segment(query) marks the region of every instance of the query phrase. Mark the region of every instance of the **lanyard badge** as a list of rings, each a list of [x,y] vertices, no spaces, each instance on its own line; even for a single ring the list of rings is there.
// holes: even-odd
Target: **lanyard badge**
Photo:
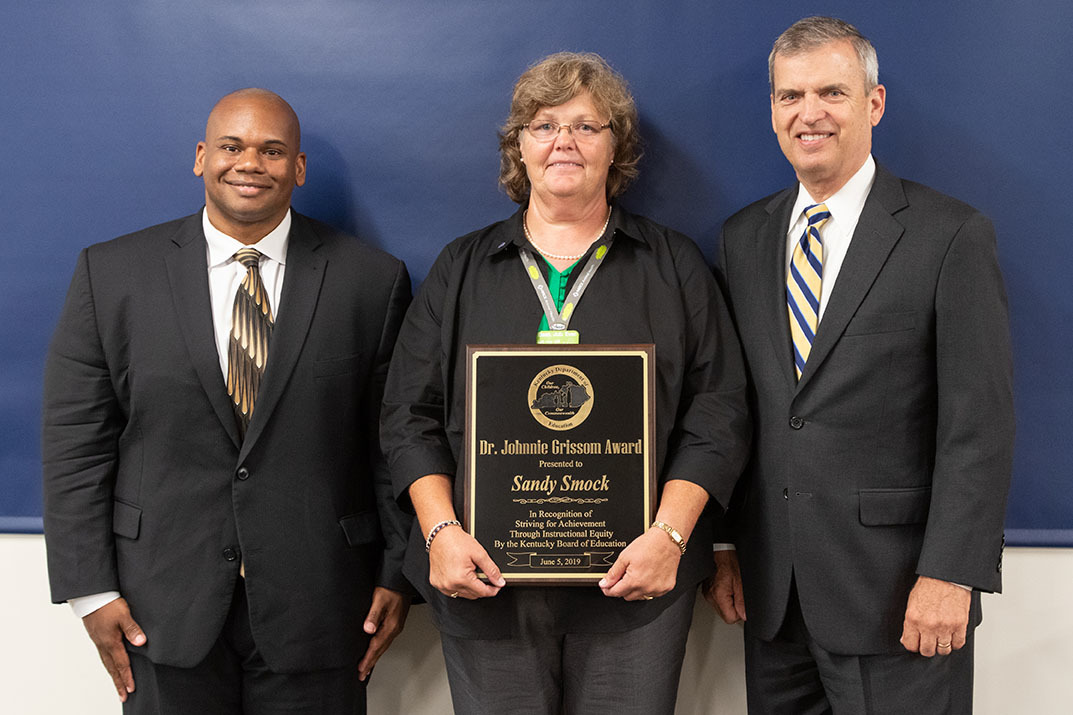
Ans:
[[[604,244],[597,247],[586,263],[579,278],[568,295],[561,312],[556,307],[546,280],[528,248],[523,247],[519,248],[519,255],[545,313],[549,328],[545,331],[538,331],[537,344],[579,344],[579,332],[568,329],[569,322],[580,299],[595,273],[601,265],[609,249],[610,244]]]

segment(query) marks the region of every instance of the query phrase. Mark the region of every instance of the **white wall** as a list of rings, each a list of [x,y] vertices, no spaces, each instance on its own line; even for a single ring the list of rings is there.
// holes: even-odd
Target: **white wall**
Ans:
[[[985,621],[977,632],[976,709],[977,715],[1008,715],[1012,714],[1057,715],[1073,712],[1073,560],[1073,549],[1007,549],[1004,564],[1006,595],[985,598]],[[49,605],[43,539],[39,536],[0,535],[0,712],[33,715],[118,713],[118,700],[87,636],[67,607]],[[438,638],[423,607],[413,608],[406,630],[377,667],[370,690],[370,712],[376,715],[442,715],[451,709]],[[721,624],[703,601],[698,599],[677,711],[677,715],[738,715],[745,714],[741,629]]]

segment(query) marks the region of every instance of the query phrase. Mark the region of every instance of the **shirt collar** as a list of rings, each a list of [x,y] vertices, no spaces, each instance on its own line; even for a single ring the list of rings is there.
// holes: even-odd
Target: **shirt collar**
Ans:
[[[207,212],[203,208],[202,215],[202,225],[208,247],[209,267],[223,265],[230,261],[237,251],[247,246],[221,231],[211,224],[207,216]],[[278,225],[264,237],[252,245],[268,259],[285,265],[292,215],[289,208],[287,213]]]
[[[833,218],[839,221],[849,219],[859,217],[872,186],[876,172],[876,163],[870,153],[861,168],[836,192],[824,202]],[[797,224],[806,208],[817,203],[809,194],[803,185],[799,184],[798,196],[791,213],[790,230]]]
[[[635,240],[642,241],[642,232],[638,230],[635,217],[620,207],[616,202],[611,202],[611,215],[606,235],[613,237],[624,236]],[[512,237],[508,240],[502,240],[491,247],[489,256],[504,251],[510,246],[525,247],[528,243],[525,237],[523,222],[523,216],[527,206],[521,206],[516,213],[504,222],[505,231]]]

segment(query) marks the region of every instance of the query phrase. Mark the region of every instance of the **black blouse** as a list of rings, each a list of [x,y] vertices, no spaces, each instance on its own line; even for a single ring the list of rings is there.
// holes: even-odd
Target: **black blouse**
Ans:
[[[615,206],[606,235],[589,249],[611,241],[611,249],[574,312],[569,328],[579,331],[582,344],[656,344],[656,454],[659,483],[679,478],[703,486],[713,501],[695,528],[673,592],[651,601],[630,602],[606,597],[595,586],[554,588],[564,629],[579,632],[625,631],[646,624],[682,593],[691,592],[712,570],[710,539],[712,518],[727,502],[747,457],[750,432],[746,403],[746,382],[740,347],[721,293],[697,246],[687,237]],[[410,508],[407,489],[414,481],[428,474],[456,474],[460,463],[465,412],[465,352],[467,344],[534,344],[543,312],[517,253],[526,243],[520,209],[513,217],[452,241],[441,253],[412,303],[400,332],[387,381],[381,425],[382,446],[390,462],[394,487],[400,503]],[[403,570],[431,606],[439,628],[459,637],[493,638],[510,636],[513,586],[494,597],[473,602],[445,597],[428,583],[428,560],[419,524],[415,521]],[[462,513],[462,479],[454,482],[455,511]]]

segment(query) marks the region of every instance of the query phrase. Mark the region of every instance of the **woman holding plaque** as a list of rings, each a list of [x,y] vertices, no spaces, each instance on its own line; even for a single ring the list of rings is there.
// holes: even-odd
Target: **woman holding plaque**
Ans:
[[[623,209],[615,200],[637,175],[640,155],[637,110],[624,80],[596,54],[558,53],[533,65],[516,81],[509,116],[500,134],[501,184],[521,208],[512,217],[452,241],[441,253],[411,306],[398,339],[386,387],[381,435],[398,495],[418,513],[406,558],[406,574],[430,605],[441,636],[456,713],[672,713],[697,585],[712,571],[711,520],[727,502],[746,457],[749,433],[740,350],[723,300],[697,247],[685,236]],[[597,586],[506,586],[500,567],[461,525],[467,345],[560,343],[656,345],[654,445],[659,501],[653,526],[624,546]],[[539,539],[541,523],[537,519],[516,529]]]

